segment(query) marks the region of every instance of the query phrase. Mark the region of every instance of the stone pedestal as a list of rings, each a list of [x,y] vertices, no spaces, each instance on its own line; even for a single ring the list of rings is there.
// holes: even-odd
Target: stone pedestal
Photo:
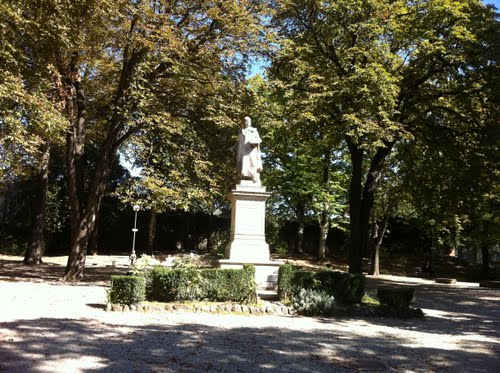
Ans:
[[[272,289],[276,287],[278,270],[282,262],[275,261],[271,261],[269,247],[265,239],[265,203],[271,193],[266,191],[266,186],[256,185],[251,181],[242,180],[228,196],[232,204],[231,224],[230,243],[227,248],[225,254],[225,259],[219,261],[220,268],[240,268],[245,264],[253,264],[256,268],[256,281],[259,288]]]

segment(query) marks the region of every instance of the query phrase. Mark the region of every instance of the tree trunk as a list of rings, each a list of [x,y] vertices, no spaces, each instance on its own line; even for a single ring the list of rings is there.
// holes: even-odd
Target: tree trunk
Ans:
[[[318,251],[318,260],[324,260],[326,255],[327,241],[329,230],[330,225],[329,224],[329,212],[327,208],[325,208],[322,212],[321,216],[320,231],[320,237]]]
[[[145,49],[130,51],[130,47],[125,46],[123,56],[123,63],[113,107],[114,107],[105,140],[100,148],[94,176],[84,197],[84,164],[83,160],[85,136],[86,101],[80,79],[80,75],[76,68],[78,55],[74,55],[71,64],[69,75],[66,80],[68,89],[67,109],[71,125],[67,135],[67,176],[68,192],[70,203],[70,229],[71,233],[70,246],[70,252],[63,281],[76,281],[83,278],[89,236],[93,229],[99,212],[100,204],[105,192],[110,170],[115,159],[118,146],[138,128],[132,128],[125,132],[124,128],[126,120],[124,109],[128,104],[129,89],[138,63],[146,53]],[[136,22],[132,22],[130,31],[132,35]],[[73,104],[74,97],[76,101],[76,116]]]
[[[25,264],[36,265],[42,263],[42,255],[45,248],[44,234],[45,228],[48,186],[50,151],[50,144],[47,142],[42,145],[42,155],[37,169],[35,201],[34,218],[30,241],[23,261]]]
[[[188,211],[184,215],[184,237],[182,238],[183,246],[182,250],[186,251],[188,250],[190,251],[194,249],[191,246],[191,215]]]
[[[148,227],[147,248],[147,252],[152,256],[154,256],[154,248],[156,232],[157,220],[157,213],[152,209],[151,208],[149,218]]]
[[[386,214],[380,226],[375,222],[374,223],[373,235],[370,240],[372,244],[371,253],[371,265],[370,269],[369,274],[375,276],[379,276],[380,274],[379,262],[380,252],[380,248],[387,229],[388,224],[389,216],[390,215]]]
[[[213,241],[212,236],[214,228],[214,216],[212,211],[209,216],[209,223],[207,235],[207,252],[211,253],[213,249]]]
[[[90,231],[93,228],[85,218],[83,220],[76,230],[71,232],[71,248],[66,268],[65,273],[62,279],[64,281],[77,281],[82,279],[84,271],[86,255]]]
[[[352,171],[350,183],[349,196],[350,230],[349,266],[349,273],[362,273],[362,245],[361,218],[362,190],[361,186],[362,180],[362,170],[363,150],[358,148],[348,137],[347,141],[351,159]]]
[[[83,278],[83,273],[90,235],[95,226],[97,217],[102,199],[105,193],[110,169],[115,157],[115,150],[107,139],[101,149],[101,154],[98,160],[92,184],[87,195],[85,206],[74,214],[80,218],[72,224],[71,229],[70,253],[67,264],[65,274],[62,279],[64,281],[77,281]],[[72,206],[77,204],[73,202]]]
[[[370,235],[369,224],[375,198],[376,189],[380,180],[382,170],[385,160],[390,153],[392,149],[393,144],[388,144],[383,148],[378,148],[370,164],[370,167],[362,190],[362,174],[363,152],[349,137],[347,140],[349,149],[351,156],[352,170],[350,190],[349,194],[350,200],[351,245],[349,256],[349,272],[361,274],[362,270],[363,253],[367,252],[367,247]]]
[[[66,138],[66,155],[67,183],[70,206],[70,252],[66,269],[62,281],[74,281],[82,278],[86,252],[90,233],[93,228],[88,226],[88,219],[85,219],[85,211],[83,210],[84,190],[84,164],[83,159],[84,155],[85,135],[86,101],[80,79],[79,73],[76,66],[78,56],[74,55],[72,61],[66,84],[66,92],[67,97],[66,108],[70,122],[70,126]],[[76,115],[75,113],[74,100],[76,97]]]
[[[96,221],[90,235],[88,247],[88,252],[92,255],[97,255],[98,253],[99,230],[99,213],[96,217]]]
[[[376,242],[378,235],[378,223],[375,218],[370,227],[370,239],[369,243],[370,251],[371,262],[369,270],[369,274],[377,276],[379,275],[379,252],[376,252]]]
[[[329,209],[326,203],[321,214],[320,231],[319,243],[318,248],[318,260],[322,260],[325,258],[326,254],[327,239],[329,230]],[[323,186],[324,190],[327,194],[329,193],[330,171],[331,150],[327,149],[324,155],[323,164]]]
[[[297,236],[295,248],[295,253],[298,254],[303,254],[303,241],[305,225],[305,208],[304,203],[300,202],[297,206],[296,211],[297,220],[298,224],[297,232]]]
[[[489,266],[490,262],[489,257],[489,248],[487,244],[483,243],[482,244],[481,248],[482,256],[482,272],[483,275],[486,280],[489,276]]]

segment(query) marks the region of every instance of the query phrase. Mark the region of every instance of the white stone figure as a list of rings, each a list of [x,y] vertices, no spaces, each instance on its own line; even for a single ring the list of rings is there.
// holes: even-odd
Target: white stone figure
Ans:
[[[251,119],[248,117],[244,117],[244,126],[239,135],[238,141],[237,164],[237,168],[240,174],[242,180],[251,180],[256,184],[260,184],[260,174],[262,170],[262,163],[260,149],[261,139],[256,128],[251,126]]]

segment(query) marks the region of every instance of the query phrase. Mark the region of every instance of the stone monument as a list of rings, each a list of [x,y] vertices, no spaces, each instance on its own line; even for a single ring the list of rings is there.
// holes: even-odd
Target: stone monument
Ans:
[[[266,242],[265,235],[265,203],[271,193],[266,191],[266,187],[261,185],[260,174],[263,169],[260,150],[261,139],[256,128],[252,127],[250,118],[245,116],[244,125],[239,134],[237,148],[237,168],[240,178],[240,182],[228,195],[232,207],[230,241],[225,253],[225,259],[219,261],[220,268],[240,268],[245,264],[253,264],[256,269],[256,281],[259,288],[276,289],[277,283],[278,269],[282,262],[270,260],[269,246]]]

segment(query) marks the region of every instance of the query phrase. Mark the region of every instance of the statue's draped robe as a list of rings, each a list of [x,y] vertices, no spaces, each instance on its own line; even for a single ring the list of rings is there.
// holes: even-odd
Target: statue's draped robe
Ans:
[[[262,164],[260,150],[261,139],[256,128],[252,127],[248,127],[241,130],[238,141],[238,170],[240,170],[240,175],[242,179],[250,179],[256,182],[260,181],[260,173],[262,170]]]

